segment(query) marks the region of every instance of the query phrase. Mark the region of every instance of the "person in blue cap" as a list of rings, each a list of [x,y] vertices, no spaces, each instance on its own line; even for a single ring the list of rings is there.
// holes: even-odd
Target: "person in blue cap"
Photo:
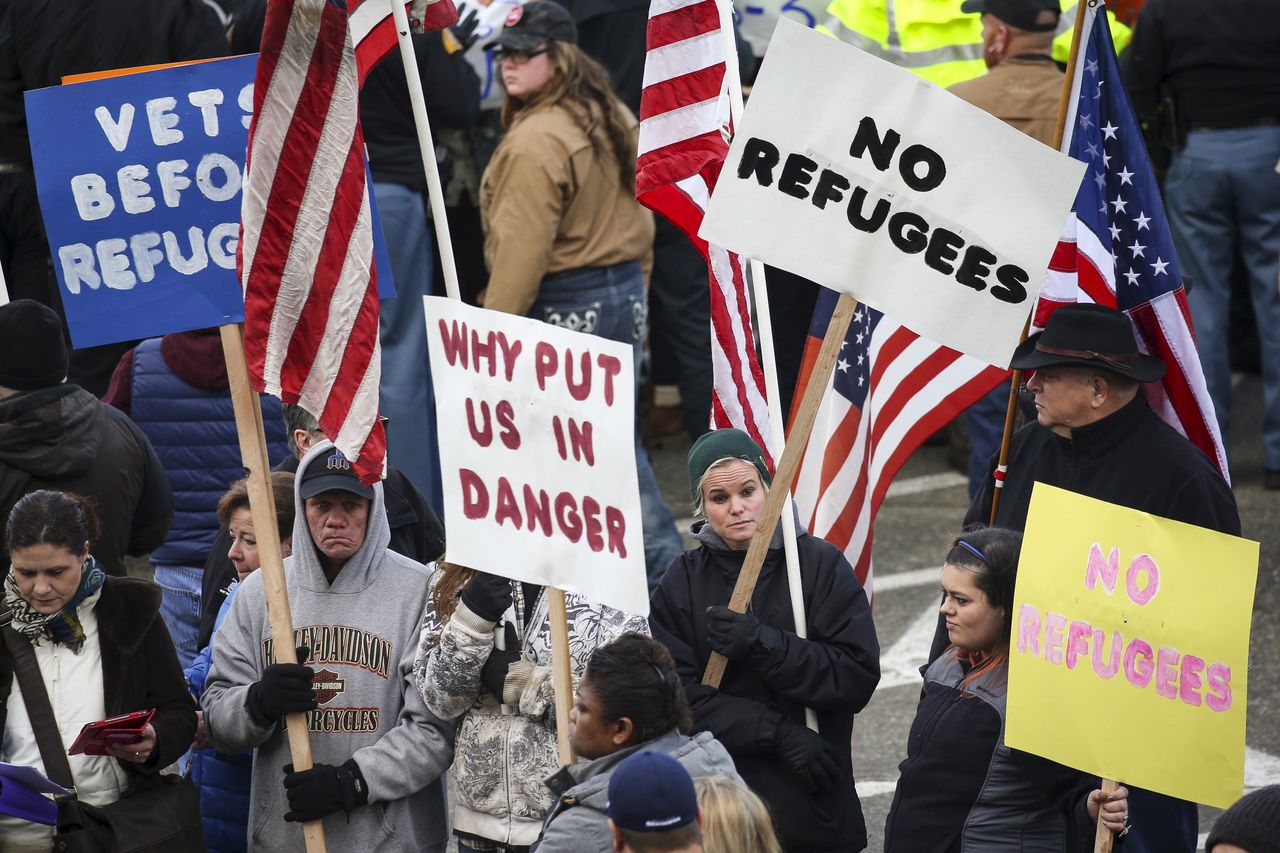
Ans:
[[[612,834],[615,853],[626,851],[697,853],[702,851],[699,808],[692,778],[679,761],[664,753],[646,751],[635,754],[620,763],[612,775],[608,788],[608,822]]]

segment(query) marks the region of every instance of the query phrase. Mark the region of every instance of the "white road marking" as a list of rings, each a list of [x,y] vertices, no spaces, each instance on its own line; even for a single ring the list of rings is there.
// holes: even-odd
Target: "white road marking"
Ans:
[[[882,575],[876,574],[873,580],[873,590],[877,595],[888,591],[940,584],[941,566],[929,566],[918,569]]]
[[[938,614],[937,608],[931,605],[915,619],[888,651],[881,654],[881,678],[877,690],[907,685],[919,686],[922,682],[919,668],[926,663],[930,646],[936,629]]]
[[[856,782],[855,786],[857,794],[860,800],[865,800],[871,797],[888,794],[892,794],[896,789],[896,781],[880,781],[860,781]]]
[[[966,475],[953,471],[946,471],[938,473],[918,476],[893,481],[886,493],[886,498],[913,495],[936,490],[961,486],[967,486],[969,481]]]

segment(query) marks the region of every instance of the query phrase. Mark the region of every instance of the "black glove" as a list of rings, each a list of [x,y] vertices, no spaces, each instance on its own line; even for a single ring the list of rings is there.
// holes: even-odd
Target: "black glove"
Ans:
[[[313,687],[314,669],[301,664],[277,664],[266,666],[259,681],[249,686],[245,700],[245,707],[257,721],[265,725],[272,725],[288,714],[313,710],[317,707]],[[309,648],[301,647],[296,650],[298,661],[305,661],[310,652]]]
[[[753,615],[734,612],[725,606],[710,606],[705,611],[708,618],[708,642],[712,649],[731,660],[737,661],[745,658],[752,648],[759,641],[762,626]]]
[[[480,681],[485,690],[502,702],[505,680],[511,664],[520,658],[519,640],[514,626],[509,623],[504,625],[505,651],[494,646],[480,673]]]
[[[497,622],[512,603],[512,588],[510,580],[483,572],[477,572],[471,579],[463,590],[461,600],[475,614],[488,621]]]
[[[318,820],[339,811],[349,812],[368,802],[368,790],[363,776],[354,758],[339,766],[317,764],[307,771],[294,772],[292,763],[284,767],[284,783],[289,809],[284,818],[286,822],[304,822]]]
[[[451,33],[461,46],[463,53],[477,42],[479,37],[477,33],[479,24],[478,11],[472,8],[460,21],[451,28]]]
[[[826,739],[804,726],[784,718],[779,723],[775,738],[775,753],[800,779],[807,792],[812,793],[834,787],[840,780],[839,766]]]

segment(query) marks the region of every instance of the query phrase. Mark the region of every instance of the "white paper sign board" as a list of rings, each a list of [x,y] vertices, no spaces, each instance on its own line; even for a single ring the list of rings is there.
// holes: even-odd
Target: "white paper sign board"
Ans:
[[[783,19],[778,25],[699,232],[704,239],[854,296],[926,337],[998,366],[1008,365],[1081,182],[1085,167],[917,76],[837,40]]]
[[[481,309],[440,297],[424,297],[430,360],[436,399],[443,495],[446,508],[447,559],[452,563],[527,582],[558,587],[629,613],[648,615],[648,599],[634,443],[634,366],[631,346],[522,317]]]

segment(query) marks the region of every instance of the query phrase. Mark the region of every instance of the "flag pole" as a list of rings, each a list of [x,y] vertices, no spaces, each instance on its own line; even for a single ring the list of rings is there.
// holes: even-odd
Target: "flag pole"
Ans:
[[[989,522],[990,527],[995,525],[1007,468],[1014,422],[1018,405],[1019,389],[1022,383],[1023,371],[1015,368],[1011,376],[1011,384],[1006,411],[997,467],[994,473],[994,486]],[[1088,12],[1078,9],[1073,25],[1072,37],[1064,81],[1053,138],[1053,148],[1061,149],[1072,93],[1084,22]],[[1035,314],[1034,302],[1019,339],[1019,343],[1025,341]],[[1080,0],[1080,3],[1094,4],[1101,0]]]
[[[279,538],[273,534],[279,529],[270,478],[270,468],[259,396],[252,390],[245,355],[241,324],[227,324],[219,327],[243,463],[248,473],[248,496],[254,529],[263,532],[258,541],[260,568],[265,593],[275,663],[297,663],[294,634]],[[298,771],[311,769],[313,765],[305,712],[286,715],[285,728],[294,768]],[[307,821],[302,826],[306,850],[310,853],[322,853],[326,849],[322,821]]]
[[[777,466],[772,486],[759,515],[761,521],[750,543],[729,604],[729,609],[739,613],[746,613],[783,505],[787,499],[840,350],[858,302],[843,292],[835,307],[800,405],[792,425],[791,437]],[[710,656],[702,680],[703,684],[719,688],[728,660],[714,651]]]
[[[780,395],[764,263],[751,258],[749,275],[757,321],[770,430],[769,453],[771,458],[777,460],[785,446],[785,428],[780,402]],[[793,500],[788,489],[781,511],[781,517],[788,586],[796,635],[803,639],[807,637],[807,624],[800,571]],[[729,89],[731,119],[736,129],[744,110],[744,101],[731,6],[726,0],[717,0],[721,31],[725,44],[725,78]],[[818,732],[817,714],[813,709],[805,707],[806,726]]]
[[[418,142],[427,180],[429,202],[440,255],[441,266],[445,280],[446,294],[451,299],[460,299],[460,291],[455,260],[445,206],[443,189],[435,154],[435,148],[426,110],[421,80],[411,39],[408,18],[403,0],[388,0],[392,8],[399,47],[407,80],[410,102],[417,132]]]

